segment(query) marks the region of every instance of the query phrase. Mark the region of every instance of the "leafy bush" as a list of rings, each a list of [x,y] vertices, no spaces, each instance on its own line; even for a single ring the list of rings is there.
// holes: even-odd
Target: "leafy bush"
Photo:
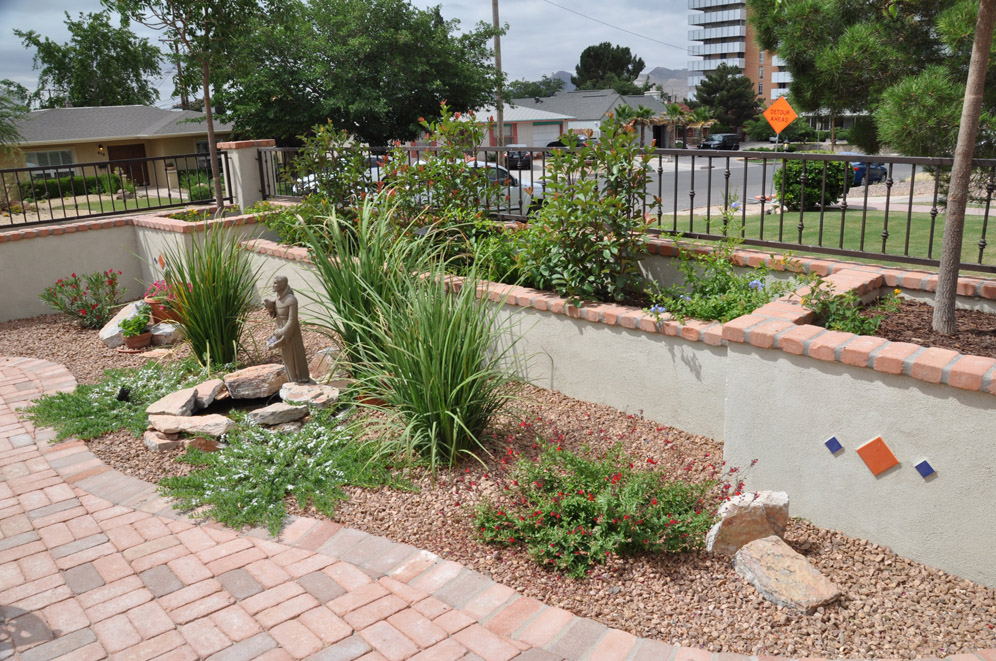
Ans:
[[[649,176],[652,153],[642,149],[632,125],[611,117],[602,124],[601,139],[595,144],[581,145],[575,135],[562,137],[568,148],[555,150],[547,160],[546,202],[537,219],[524,230],[516,233],[519,267],[525,280],[542,289],[551,289],[577,303],[583,299],[620,300],[643,285],[638,265],[645,243],[642,204]]]
[[[834,286],[821,278],[817,278],[810,284],[810,291],[802,297],[802,304],[814,312],[818,322],[822,323],[827,329],[853,333],[860,335],[874,335],[886,315],[897,311],[901,304],[900,299],[901,290],[897,289],[879,299],[876,309],[882,314],[874,314],[867,310],[860,297],[852,290],[836,295]]]
[[[188,192],[188,199],[191,201],[203,201],[213,199],[214,195],[213,188],[207,184],[198,184],[191,187]]]
[[[292,186],[297,194],[308,196],[317,195],[323,198],[341,213],[345,210],[355,208],[363,197],[373,188],[376,182],[370,180],[366,150],[346,130],[336,130],[330,120],[327,124],[312,126],[313,136],[301,136],[303,144],[283,174],[285,181]]]
[[[100,175],[87,176],[41,177],[35,176],[34,180],[20,183],[20,195],[22,199],[34,199],[57,198],[75,195],[80,196],[89,194],[93,195],[114,193],[122,187],[120,176],[111,172]],[[134,192],[134,185],[130,182],[124,187],[130,191]]]
[[[355,430],[337,424],[329,412],[314,412],[310,422],[296,433],[284,433],[259,427],[242,418],[240,427],[225,436],[230,446],[215,453],[203,453],[191,448],[180,460],[198,468],[190,475],[165,478],[160,484],[161,493],[176,500],[174,507],[180,510],[195,510],[198,518],[212,518],[232,528],[265,525],[272,535],[278,534],[286,516],[285,500],[293,495],[301,508],[310,505],[328,516],[333,516],[336,502],[347,498],[342,486],[376,487],[387,484],[401,486],[392,476],[387,466],[375,456],[376,444],[357,442]]]
[[[186,338],[191,344],[194,354],[202,364],[235,362],[246,318],[252,310],[256,296],[256,282],[260,267],[253,268],[249,253],[240,247],[241,236],[217,226],[210,226],[202,233],[194,235],[188,244],[170,244],[164,251],[164,278],[171,291],[176,295],[176,309]]]
[[[749,152],[776,152],[781,153],[785,152],[792,153],[797,151],[797,146],[790,144],[782,144],[775,147],[755,147],[743,150]]]
[[[280,244],[301,246],[306,245],[309,229],[319,232],[323,231],[328,218],[337,214],[336,206],[327,198],[318,194],[305,197],[301,203],[292,206],[274,205],[275,208],[264,212],[261,219],[263,225],[268,229],[277,233]]]
[[[139,313],[128,319],[122,320],[119,325],[124,337],[134,337],[143,334],[150,322],[149,306],[140,303]]]
[[[701,548],[714,516],[703,504],[703,498],[713,484],[670,481],[654,470],[637,470],[619,444],[602,456],[591,457],[587,450],[583,456],[550,444],[544,445],[537,461],[520,458],[514,468],[515,486],[496,502],[484,500],[475,513],[477,535],[485,542],[502,546],[524,545],[537,562],[554,567],[575,577],[583,577],[595,564],[602,564],[609,555],[645,552],[679,552]]]
[[[835,137],[837,141],[850,142],[850,129],[838,128],[835,132]]]
[[[669,313],[681,321],[688,318],[726,322],[749,313],[774,299],[795,289],[801,283],[798,278],[788,282],[768,281],[769,269],[765,264],[739,273],[735,268],[732,259],[738,240],[729,239],[717,245],[712,251],[702,254],[693,253],[678,246],[679,254],[678,268],[684,276],[684,284],[670,287],[650,296],[654,304],[648,311],[660,319],[663,314]]]
[[[71,392],[46,395],[36,400],[27,412],[36,425],[54,427],[58,441],[71,437],[87,440],[124,428],[138,437],[148,425],[147,406],[166,395],[183,387],[195,385],[207,377],[206,372],[195,369],[191,362],[179,363],[163,368],[156,362],[150,361],[139,368],[108,370],[101,381],[94,385],[81,384]]]
[[[84,329],[100,329],[111,319],[114,308],[119,305],[119,299],[124,290],[118,291],[118,281],[121,271],[111,269],[104,272],[97,272],[82,276],[72,273],[70,277],[58,279],[54,285],[46,289],[39,297],[53,308],[70,316],[77,320]]]
[[[787,209],[798,211],[803,204],[806,211],[819,210],[822,196],[824,206],[834,205],[845,192],[845,179],[849,172],[846,161],[826,162],[826,185],[824,194],[823,187],[823,179],[824,163],[816,161],[789,160],[783,163],[782,167],[775,172],[773,177],[774,189]],[[804,167],[806,176],[804,189],[802,181]],[[824,150],[817,150],[810,153],[832,153]]]
[[[191,209],[175,212],[167,215],[167,217],[188,222],[201,222],[215,218],[240,215],[241,211],[238,205],[230,205],[224,207],[219,217],[217,210],[207,209]]]

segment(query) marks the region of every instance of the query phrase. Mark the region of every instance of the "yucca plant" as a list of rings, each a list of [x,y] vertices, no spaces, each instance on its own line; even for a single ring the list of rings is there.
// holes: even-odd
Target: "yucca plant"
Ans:
[[[241,237],[234,232],[228,232],[217,226],[212,226],[200,235],[195,235],[185,247],[174,245],[164,249],[164,279],[176,296],[175,307],[179,312],[179,321],[198,361],[203,365],[212,363],[227,364],[235,361],[246,320],[257,300],[256,289],[260,267],[253,267],[250,254],[240,246]]]

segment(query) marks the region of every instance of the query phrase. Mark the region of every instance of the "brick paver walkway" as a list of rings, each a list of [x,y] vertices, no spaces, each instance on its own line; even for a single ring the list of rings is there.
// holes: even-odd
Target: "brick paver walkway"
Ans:
[[[28,358],[0,358],[0,660],[17,655],[26,661],[57,659],[183,659],[450,660],[465,659],[543,661],[547,659],[701,661],[747,661],[748,657],[681,648],[639,638],[526,597],[460,565],[423,550],[327,522],[295,517],[277,540],[257,528],[241,535],[213,523],[198,525],[175,513],[151,485],[108,468],[77,440],[50,446],[51,430],[37,430],[14,411],[39,394],[75,388],[73,376],[61,365]],[[996,649],[965,656],[963,661],[996,661]]]

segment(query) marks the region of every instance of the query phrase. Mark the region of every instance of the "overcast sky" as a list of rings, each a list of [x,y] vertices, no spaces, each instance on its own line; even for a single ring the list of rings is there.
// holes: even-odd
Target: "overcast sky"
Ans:
[[[537,79],[558,70],[573,71],[582,50],[587,46],[604,41],[628,47],[646,62],[646,71],[658,66],[683,69],[687,64],[687,0],[500,0],[500,19],[509,25],[508,33],[502,40],[503,67],[510,78]],[[0,79],[10,78],[34,91],[38,73],[32,70],[33,51],[26,50],[13,34],[12,29],[33,30],[60,43],[67,41],[69,35],[64,23],[64,12],[69,11],[75,19],[79,12],[94,12],[100,9],[100,0],[0,0]],[[471,28],[479,21],[492,22],[491,3],[487,0],[441,0],[437,2],[413,0],[414,5],[426,7],[441,3],[443,17],[459,19],[461,28]],[[161,91],[160,107],[171,105],[168,96],[172,89],[168,73],[164,71],[164,79],[158,86]],[[139,25],[131,28],[141,35],[157,40],[158,36]],[[627,33],[603,23],[636,33]]]

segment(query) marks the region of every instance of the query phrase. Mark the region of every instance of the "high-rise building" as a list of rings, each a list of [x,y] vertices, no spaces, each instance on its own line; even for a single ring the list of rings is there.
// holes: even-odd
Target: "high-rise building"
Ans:
[[[689,60],[689,87],[695,87],[709,73],[724,63],[738,67],[754,84],[765,105],[788,93],[791,74],[781,68],[784,63],[774,54],[761,50],[754,38],[752,29],[748,22],[746,2],[730,0],[688,0],[689,9],[694,11],[689,14],[689,40],[697,43],[689,48],[689,54],[697,59]]]

